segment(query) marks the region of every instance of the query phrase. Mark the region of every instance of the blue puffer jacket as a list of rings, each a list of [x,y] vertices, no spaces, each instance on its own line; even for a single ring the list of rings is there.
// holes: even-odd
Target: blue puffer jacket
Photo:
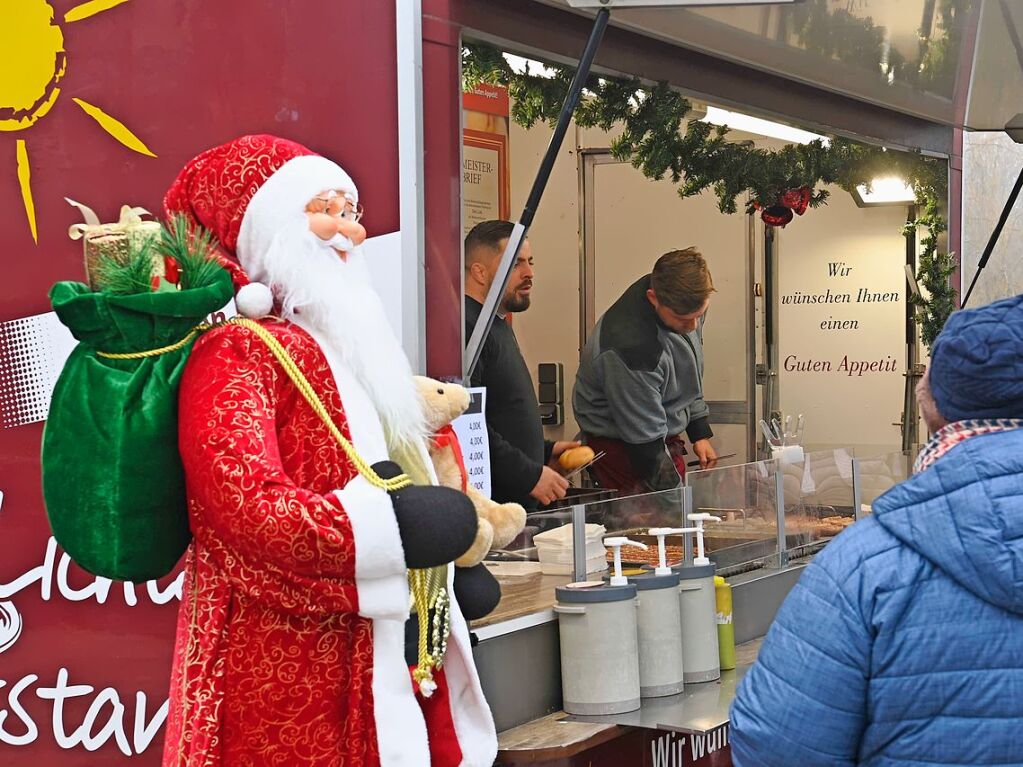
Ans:
[[[797,767],[854,765],[924,767],[939,765],[1023,765],[1023,429],[966,439],[925,471],[886,493],[873,506],[874,514],[845,531],[813,560],[783,605],[764,642],[758,661],[742,682],[732,709],[731,749],[736,767]]]

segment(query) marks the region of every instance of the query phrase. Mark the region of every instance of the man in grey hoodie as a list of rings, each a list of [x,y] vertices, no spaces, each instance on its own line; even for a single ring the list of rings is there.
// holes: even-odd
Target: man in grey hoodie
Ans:
[[[617,489],[622,496],[668,489],[678,486],[685,472],[684,435],[688,436],[702,469],[715,466],[717,456],[710,442],[709,410],[702,396],[702,323],[715,287],[705,260],[695,248],[668,252],[658,259],[651,273],[630,286],[598,321],[582,353],[573,394],[574,413],[587,443],[595,450],[607,453],[592,469],[602,487]]]

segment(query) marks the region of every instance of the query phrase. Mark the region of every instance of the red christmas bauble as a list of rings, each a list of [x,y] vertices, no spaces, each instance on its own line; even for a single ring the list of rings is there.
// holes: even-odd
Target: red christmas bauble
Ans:
[[[779,201],[780,204],[792,209],[797,215],[803,215],[807,208],[812,197],[812,191],[807,185],[799,188],[787,190],[781,197]]]
[[[768,226],[783,227],[793,219],[794,214],[792,209],[784,205],[777,204],[763,209],[761,214],[761,218]]]
[[[173,284],[178,284],[180,275],[180,271],[178,263],[176,259],[170,256],[165,256],[164,261],[165,272],[164,276],[167,281]]]

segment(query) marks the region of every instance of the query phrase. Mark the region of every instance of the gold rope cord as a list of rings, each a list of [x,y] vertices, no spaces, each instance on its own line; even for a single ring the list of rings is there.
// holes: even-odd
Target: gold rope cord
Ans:
[[[436,687],[433,677],[433,669],[441,667],[450,629],[450,615],[446,588],[447,566],[422,570],[408,570],[408,577],[419,624],[419,639],[417,667],[413,674],[424,697],[429,697]],[[379,477],[337,429],[319,398],[295,362],[272,334],[254,320],[236,317],[228,321],[247,328],[265,342],[300,392],[331,432],[360,473],[372,484],[387,491],[398,490],[413,484],[407,473],[386,481]],[[393,450],[401,465],[408,466],[413,473],[419,475],[420,483],[427,483],[428,477],[420,456],[413,446],[401,444]],[[430,631],[430,609],[434,609],[434,631]]]
[[[449,599],[446,587],[447,566],[435,568],[409,571],[409,582],[416,608],[419,632],[417,666],[413,673],[413,679],[417,682],[424,697],[429,697],[436,687],[433,677],[433,671],[442,667],[450,630],[450,614]],[[431,626],[430,609],[435,610]]]
[[[256,334],[269,348],[304,398],[328,428],[361,475],[372,485],[389,492],[410,486],[413,482],[405,473],[389,479],[383,479],[359,456],[354,447],[343,435],[334,423],[318,396],[292,358],[272,334],[255,321],[246,318],[236,317],[227,321],[246,328]],[[181,340],[168,346],[140,352],[124,353],[111,353],[96,351],[97,356],[110,359],[128,360],[149,358],[179,350],[188,344],[194,337],[212,328],[209,324],[203,323],[194,328]]]
[[[389,492],[410,486],[413,481],[404,473],[390,479],[382,479],[357,452],[354,447],[342,434],[334,423],[326,409],[298,366],[273,335],[258,323],[249,319],[236,317],[228,321],[247,328],[257,335],[270,349],[302,395],[328,428],[333,436],[356,467],[357,471],[374,486]]]
[[[433,669],[441,669],[450,631],[450,600],[447,591],[447,566],[420,570],[408,570],[408,578],[419,625],[418,661],[413,676],[424,696],[428,697],[436,687],[433,677]],[[227,322],[247,328],[266,344],[303,397],[321,419],[359,472],[371,485],[389,492],[413,485],[412,479],[404,473],[390,479],[382,479],[359,454],[334,423],[322,402],[300,369],[277,339],[255,320],[235,316]],[[211,325],[203,323],[194,328],[180,341],[162,348],[130,353],[117,353],[95,352],[100,357],[125,360],[149,358],[179,350],[201,333],[211,329]],[[429,477],[418,452],[411,445],[401,444],[394,448],[403,465],[409,466],[423,484],[429,484]],[[434,612],[432,624],[430,618],[431,608]]]
[[[449,596],[447,592],[448,566],[442,566],[433,568],[408,570],[408,578],[410,591],[413,597],[419,630],[417,666],[412,674],[424,695],[428,697],[434,689],[433,670],[441,668],[450,630]],[[427,456],[416,444],[395,438],[388,433],[388,452],[408,473],[416,484],[428,485],[433,482],[426,466]],[[434,613],[431,621],[430,610]]]
[[[128,360],[141,359],[157,356],[179,350],[185,346],[194,338],[202,332],[211,328],[209,324],[203,323],[194,328],[181,340],[173,344],[160,348],[140,352],[124,353],[109,353],[96,350],[97,356],[110,359]]]

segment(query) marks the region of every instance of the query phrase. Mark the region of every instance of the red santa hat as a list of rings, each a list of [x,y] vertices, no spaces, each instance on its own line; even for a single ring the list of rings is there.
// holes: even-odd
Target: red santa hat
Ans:
[[[184,214],[191,221],[211,230],[220,243],[222,262],[231,274],[237,292],[236,301],[239,312],[248,317],[264,316],[272,310],[273,298],[270,288],[258,281],[265,278],[262,265],[263,258],[277,234],[291,227],[308,227],[305,208],[310,199],[328,189],[350,195],[358,202],[358,191],[348,174],[338,165],[295,142],[266,134],[245,136],[207,150],[186,163],[165,196],[164,205],[167,215]]]

